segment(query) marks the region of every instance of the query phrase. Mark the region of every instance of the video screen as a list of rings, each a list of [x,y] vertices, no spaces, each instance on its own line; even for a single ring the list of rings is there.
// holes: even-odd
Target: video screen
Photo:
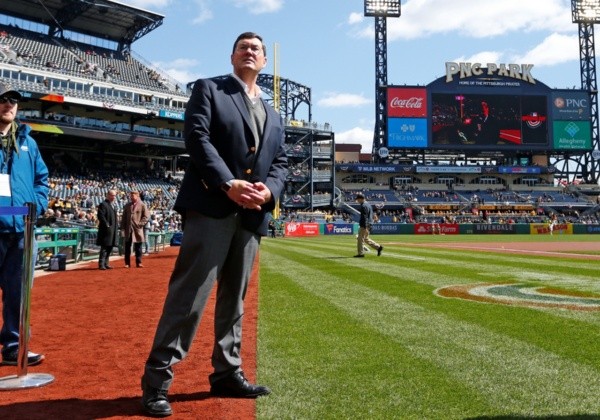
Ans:
[[[438,94],[432,93],[432,146],[447,146],[451,148],[501,148],[544,148],[549,146],[548,131],[547,97],[543,96],[497,95],[466,94]]]

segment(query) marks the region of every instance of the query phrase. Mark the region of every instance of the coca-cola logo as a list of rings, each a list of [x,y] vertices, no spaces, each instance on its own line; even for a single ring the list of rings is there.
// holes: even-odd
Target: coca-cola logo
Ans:
[[[390,107],[395,108],[419,109],[423,108],[423,98],[413,97],[405,99],[405,98],[394,97],[390,103]]]

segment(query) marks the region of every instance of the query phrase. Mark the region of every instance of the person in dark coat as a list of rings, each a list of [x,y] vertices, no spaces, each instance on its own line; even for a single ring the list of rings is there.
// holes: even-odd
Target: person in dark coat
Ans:
[[[284,145],[285,133],[280,115],[266,102],[257,83],[258,74],[266,65],[266,49],[260,36],[251,32],[240,34],[234,43],[231,58],[233,74],[223,77],[196,80],[185,113],[185,145],[190,158],[174,208],[184,219],[184,233],[150,354],[146,362],[142,382],[142,404],[146,414],[164,417],[173,414],[167,395],[173,379],[173,366],[187,356],[214,284],[218,283],[215,303],[214,340],[212,358],[213,372],[209,377],[211,395],[220,397],[253,398],[269,394],[271,390],[266,386],[250,383],[243,373],[241,356],[242,324],[245,297],[261,239],[268,231],[269,212],[275,209],[277,198],[282,194],[287,172],[287,159]]]
[[[99,261],[99,269],[101,270],[112,269],[113,267],[109,265],[109,258],[112,251],[113,247],[117,246],[118,232],[117,213],[113,203],[116,197],[116,190],[109,190],[104,201],[98,205],[97,215],[99,224],[96,244],[100,246]]]

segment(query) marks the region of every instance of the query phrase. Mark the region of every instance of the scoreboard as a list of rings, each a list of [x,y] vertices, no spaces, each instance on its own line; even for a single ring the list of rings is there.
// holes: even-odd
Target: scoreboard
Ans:
[[[560,151],[587,152],[592,149],[592,131],[589,93],[583,90],[551,89],[531,76],[532,65],[500,64],[487,63],[487,68],[478,63],[446,63],[446,75],[425,86],[388,86],[387,91],[387,120],[388,126],[387,149],[427,149],[457,151],[514,151],[551,152]]]

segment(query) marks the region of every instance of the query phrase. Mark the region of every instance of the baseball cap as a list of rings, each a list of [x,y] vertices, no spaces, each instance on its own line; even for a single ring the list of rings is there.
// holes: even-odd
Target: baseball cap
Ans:
[[[14,98],[21,99],[22,97],[20,93],[12,88],[12,87],[2,82],[0,82],[0,96],[9,96]]]

